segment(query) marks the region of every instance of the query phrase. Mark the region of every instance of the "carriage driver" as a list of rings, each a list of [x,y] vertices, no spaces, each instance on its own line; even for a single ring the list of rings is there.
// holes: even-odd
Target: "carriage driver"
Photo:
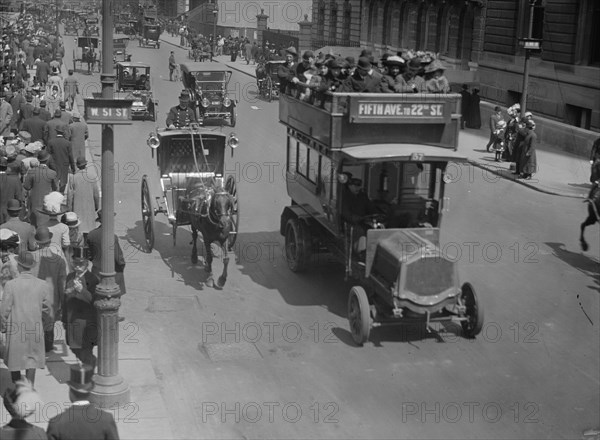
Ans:
[[[166,126],[170,129],[180,128],[188,126],[192,122],[197,122],[194,110],[189,107],[190,97],[189,93],[184,89],[179,96],[179,105],[171,108],[169,111],[166,121]]]

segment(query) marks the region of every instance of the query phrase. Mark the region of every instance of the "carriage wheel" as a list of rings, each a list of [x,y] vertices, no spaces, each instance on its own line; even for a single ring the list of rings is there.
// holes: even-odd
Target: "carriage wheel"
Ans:
[[[359,346],[361,346],[368,340],[371,326],[370,309],[368,298],[364,289],[359,286],[353,286],[350,292],[348,302],[348,317],[352,336],[355,343]]]
[[[272,80],[270,76],[267,76],[266,85],[266,97],[269,103],[270,102],[271,102],[273,98],[273,84]]]
[[[465,283],[462,287],[461,299],[466,307],[466,316],[467,320],[461,321],[461,323],[465,337],[472,339],[481,332],[483,326],[484,318],[483,310],[479,302],[473,286],[469,283]]]
[[[147,174],[142,177],[141,192],[142,220],[144,234],[148,251],[151,252],[153,248],[155,236],[154,235],[154,214],[151,202],[150,190],[147,181]]]
[[[236,242],[237,236],[239,229],[239,201],[237,191],[237,186],[234,177],[231,175],[227,177],[224,190],[229,193],[233,198],[233,202],[234,204],[231,219],[233,223],[233,228],[236,234],[230,234],[228,242],[228,250],[231,251]]]
[[[292,272],[301,272],[305,271],[308,265],[311,253],[311,243],[310,232],[306,226],[296,218],[290,218],[287,223],[285,233],[285,254],[288,266]]]

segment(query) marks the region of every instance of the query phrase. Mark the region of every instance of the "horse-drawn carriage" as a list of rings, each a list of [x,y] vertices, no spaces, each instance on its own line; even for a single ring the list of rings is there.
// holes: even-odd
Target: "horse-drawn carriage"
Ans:
[[[210,47],[206,47],[206,46],[203,42],[195,39],[192,43],[191,47],[188,52],[188,58],[196,62],[202,62],[211,60],[211,51]]]
[[[170,130],[159,130],[155,133],[151,133],[147,143],[152,150],[152,156],[156,158],[156,172],[142,177],[141,192],[142,222],[147,249],[151,251],[155,244],[154,218],[157,213],[165,214],[172,229],[173,245],[176,246],[177,228],[190,225],[193,239],[192,262],[197,263],[196,239],[200,231],[206,251],[206,270],[210,275],[212,271],[212,258],[211,244],[216,241],[222,249],[224,264],[223,272],[216,283],[220,286],[224,285],[227,274],[228,253],[235,243],[239,224],[239,214],[237,185],[233,175],[224,176],[226,152],[229,147],[233,151],[238,145],[238,140],[233,133],[228,136],[201,128],[198,124],[194,124],[189,127]],[[156,199],[156,206],[153,206],[154,194],[160,194]]]
[[[460,114],[460,94],[327,94],[322,109],[287,95],[281,95],[279,103],[279,119],[287,128],[287,190],[293,202],[281,214],[280,232],[285,238],[286,259],[290,270],[297,272],[307,269],[318,252],[330,252],[344,264],[347,278],[355,280],[348,297],[348,318],[353,339],[359,346],[367,341],[372,327],[390,324],[424,325],[429,332],[432,322],[459,321],[465,337],[474,338],[483,328],[483,310],[470,283],[460,285],[455,257],[443,251],[440,238],[442,215],[447,209],[444,186],[452,180],[446,170],[449,163],[467,161],[457,151]]]
[[[158,24],[148,23],[144,23],[143,25],[141,38],[138,41],[140,47],[144,47],[149,46],[156,48],[160,48],[160,43],[159,38],[161,33],[161,29]]]
[[[86,64],[88,73],[93,72],[95,67],[99,73],[101,69],[101,52],[99,49],[100,41],[99,37],[85,36],[81,36],[76,38],[75,37],[76,46],[73,51],[73,71],[77,71],[78,64],[81,69],[83,69]]]
[[[283,60],[274,60],[270,61],[266,61],[259,64],[256,69],[257,86],[258,86],[259,95],[270,102],[272,101],[273,97],[279,96],[279,91],[280,81],[277,75],[277,71],[280,65],[286,62]]]
[[[202,125],[212,124],[215,125],[222,125],[226,124],[232,127],[236,125],[236,100],[228,97],[228,84],[232,75],[232,71],[224,68],[220,64],[189,63],[185,63],[180,65],[183,84],[190,94],[190,102],[191,106],[196,113],[197,120]]]

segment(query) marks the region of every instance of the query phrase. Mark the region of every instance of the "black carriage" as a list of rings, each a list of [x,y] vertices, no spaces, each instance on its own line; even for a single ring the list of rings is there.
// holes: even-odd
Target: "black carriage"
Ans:
[[[448,209],[448,201],[444,194],[445,185],[454,181],[448,169],[448,164],[465,162],[466,158],[457,153],[460,115],[460,94],[354,94],[328,93],[322,109],[287,95],[280,95],[279,119],[287,128],[287,191],[293,202],[281,214],[280,232],[285,238],[286,261],[293,272],[306,271],[319,253],[331,253],[345,265],[346,278],[355,280],[348,297],[348,318],[353,339],[358,346],[367,341],[372,327],[395,324],[419,325],[430,331],[432,322],[460,322],[464,337],[474,338],[483,327],[483,310],[471,283],[460,284],[455,256],[443,251],[440,236],[443,215]]]
[[[196,113],[197,120],[202,125],[228,125],[232,127],[236,126],[236,100],[228,97],[228,84],[232,75],[232,70],[224,69],[220,64],[189,63],[185,63],[180,65],[182,80],[185,88],[189,91],[191,100],[190,101],[192,107]]]
[[[278,97],[279,93],[280,81],[277,75],[278,67],[286,62],[283,60],[273,60],[261,63],[257,66],[256,73],[257,83],[259,95],[270,102],[272,101],[273,97]]]
[[[100,38],[89,36],[82,36],[75,39],[76,45],[73,51],[73,69],[76,73],[78,66],[83,70],[86,70],[90,73],[97,69],[97,73],[101,71],[101,61]]]
[[[161,34],[161,29],[159,25],[155,24],[144,23],[142,29],[142,33],[141,37],[138,41],[140,47],[144,47],[149,46],[155,48],[160,48],[160,43],[159,38]]]
[[[235,243],[239,224],[239,210],[237,184],[233,175],[224,175],[227,148],[234,150],[238,145],[238,140],[234,134],[227,135],[206,130],[194,123],[192,126],[173,130],[159,130],[155,133],[151,133],[147,143],[152,151],[152,157],[156,159],[156,169],[148,175],[143,175],[141,189],[142,222],[145,240],[148,251],[152,250],[155,242],[154,221],[156,214],[165,214],[172,229],[173,245],[176,245],[177,227],[191,225],[189,194],[191,189],[200,185],[213,191],[221,188],[233,197],[233,209],[231,215],[234,230],[230,236],[228,244],[230,250]],[[152,203],[156,199],[156,206]]]

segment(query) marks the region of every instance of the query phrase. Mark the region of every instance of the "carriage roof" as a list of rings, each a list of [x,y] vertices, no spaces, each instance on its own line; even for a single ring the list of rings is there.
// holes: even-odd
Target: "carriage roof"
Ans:
[[[151,67],[150,65],[145,63],[139,62],[118,62],[117,65],[126,68],[147,68]]]
[[[179,65],[182,71],[191,72],[200,72],[204,71],[209,72],[224,72],[233,73],[231,69],[224,68],[219,65],[208,64],[200,62],[191,62],[187,63],[183,63]]]

